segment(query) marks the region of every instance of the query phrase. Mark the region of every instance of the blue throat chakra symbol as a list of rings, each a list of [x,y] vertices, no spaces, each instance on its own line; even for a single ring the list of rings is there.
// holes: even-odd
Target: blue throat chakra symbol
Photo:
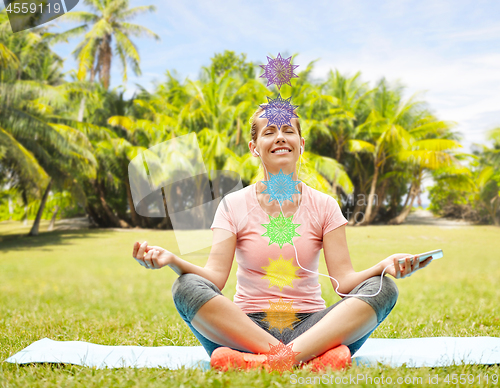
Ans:
[[[284,174],[280,168],[279,174],[275,174],[269,173],[270,177],[268,181],[261,181],[268,187],[261,194],[270,194],[270,198],[268,202],[276,200],[281,204],[286,200],[293,202],[292,195],[301,193],[296,189],[296,185],[301,181],[293,181],[292,177],[293,173],[288,174]]]
[[[275,84],[279,90],[283,84],[287,84],[291,86],[291,78],[298,78],[298,76],[292,71],[299,66],[297,65],[291,65],[291,61],[292,57],[285,59],[281,57],[279,52],[276,59],[271,58],[267,57],[268,61],[268,65],[260,65],[260,67],[264,69],[264,74],[261,75],[260,78],[267,78],[268,81],[267,86]]]
[[[299,107],[291,104],[291,96],[287,99],[283,99],[279,93],[277,98],[273,100],[273,99],[267,96],[268,101],[268,105],[260,105],[260,107],[264,109],[264,114],[258,117],[261,118],[267,118],[268,122],[267,126],[276,125],[279,131],[283,125],[287,125],[292,126],[290,119],[299,117],[294,113],[294,110]]]

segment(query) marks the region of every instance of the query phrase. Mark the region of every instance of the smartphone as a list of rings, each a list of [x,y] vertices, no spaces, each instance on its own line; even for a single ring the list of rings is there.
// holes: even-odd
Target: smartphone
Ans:
[[[432,256],[433,259],[438,259],[443,257],[443,253],[442,249],[439,249],[435,250],[423,253],[417,255],[420,262],[421,262]],[[404,257],[403,259],[399,259],[399,263],[404,263],[405,261]],[[413,260],[412,258],[411,263]]]

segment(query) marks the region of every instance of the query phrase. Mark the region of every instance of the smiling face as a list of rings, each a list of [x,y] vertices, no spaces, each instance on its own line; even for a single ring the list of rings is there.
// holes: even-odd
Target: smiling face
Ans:
[[[259,152],[261,158],[266,167],[271,173],[277,173],[281,168],[284,173],[295,172],[296,163],[300,156],[300,147],[304,146],[305,140],[301,137],[300,130],[300,125],[298,119],[294,118],[289,122],[293,125],[283,125],[280,130],[274,125],[268,126],[268,118],[258,118],[262,114],[258,113],[252,118],[252,136],[254,140],[249,142],[249,149],[255,157],[255,149]]]

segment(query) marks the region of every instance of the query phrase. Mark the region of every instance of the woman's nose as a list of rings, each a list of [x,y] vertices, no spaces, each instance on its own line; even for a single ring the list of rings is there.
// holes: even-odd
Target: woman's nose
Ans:
[[[282,129],[278,130],[277,136],[276,137],[276,141],[280,140],[284,140],[285,138],[281,130]]]

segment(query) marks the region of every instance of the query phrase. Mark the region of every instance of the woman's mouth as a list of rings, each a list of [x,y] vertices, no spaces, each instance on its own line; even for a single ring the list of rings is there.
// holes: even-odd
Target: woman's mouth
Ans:
[[[283,149],[278,149],[270,152],[273,152],[271,153],[279,154],[290,153],[291,151],[290,149],[286,149],[282,148]]]

